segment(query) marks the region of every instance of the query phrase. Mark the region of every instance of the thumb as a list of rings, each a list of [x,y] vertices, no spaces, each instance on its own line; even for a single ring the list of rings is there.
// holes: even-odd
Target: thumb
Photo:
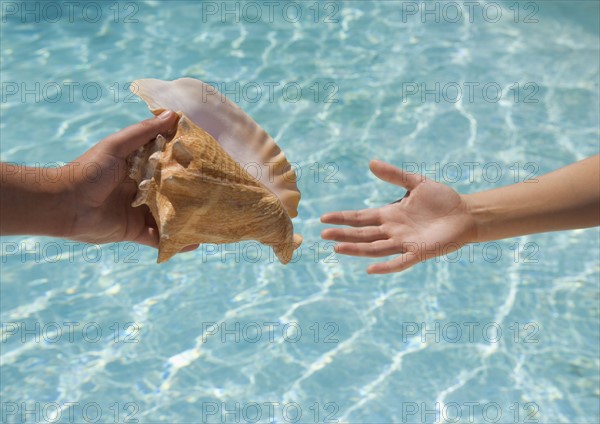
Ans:
[[[122,159],[124,159],[132,152],[154,139],[160,134],[166,134],[172,129],[178,121],[179,117],[177,114],[171,111],[165,111],[158,116],[151,118],[130,126],[104,139],[101,143],[106,152]]]
[[[412,190],[426,178],[419,174],[409,173],[388,163],[377,160],[371,160],[369,166],[372,173],[380,179],[389,183],[403,187],[408,190]]]

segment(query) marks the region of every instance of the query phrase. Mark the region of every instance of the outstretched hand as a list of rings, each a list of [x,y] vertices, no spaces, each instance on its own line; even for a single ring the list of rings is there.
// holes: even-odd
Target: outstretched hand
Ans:
[[[321,238],[339,242],[334,249],[337,253],[356,256],[377,257],[401,255],[387,261],[370,265],[366,271],[371,274],[382,274],[402,271],[422,261],[454,251],[475,238],[476,228],[475,222],[464,199],[451,188],[417,174],[411,174],[382,161],[373,160],[369,163],[371,171],[380,179],[408,190],[404,198],[396,202],[382,207],[353,211],[333,212],[325,214],[320,218],[323,223],[349,226],[354,228],[329,228],[322,231]]]
[[[69,179],[68,185],[69,197],[74,214],[71,220],[72,224],[65,238],[91,243],[101,243],[130,241],[158,248],[159,237],[156,223],[146,205],[135,207],[130,206],[137,191],[136,183],[128,177],[127,156],[160,134],[164,135],[175,129],[177,114],[167,111],[159,116],[138,123],[109,136],[90,149],[75,161],[67,164]],[[195,250],[196,245],[184,250]]]

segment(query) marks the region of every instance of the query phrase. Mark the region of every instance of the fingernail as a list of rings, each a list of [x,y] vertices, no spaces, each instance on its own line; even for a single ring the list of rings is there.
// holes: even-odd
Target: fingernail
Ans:
[[[169,118],[173,112],[169,110],[165,110],[157,117],[160,119],[165,120]]]

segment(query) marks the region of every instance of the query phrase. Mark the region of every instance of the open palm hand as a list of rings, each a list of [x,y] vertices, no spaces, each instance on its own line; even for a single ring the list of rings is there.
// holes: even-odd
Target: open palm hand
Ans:
[[[370,164],[371,171],[381,180],[403,187],[408,191],[405,197],[399,201],[382,207],[353,211],[332,212],[321,216],[321,222],[330,224],[345,225],[353,228],[329,228],[322,231],[323,239],[339,241],[334,250],[338,253],[356,256],[381,257],[399,254],[396,258],[369,266],[366,272],[374,274],[390,273],[404,270],[419,262],[457,250],[474,237],[475,223],[463,198],[451,188],[417,174],[411,174],[384,162],[373,160]]]

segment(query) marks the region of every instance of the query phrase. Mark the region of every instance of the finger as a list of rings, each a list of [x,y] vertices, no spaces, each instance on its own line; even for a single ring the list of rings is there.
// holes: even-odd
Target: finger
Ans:
[[[149,226],[145,226],[140,233],[133,241],[140,244],[156,248],[158,248],[159,241],[159,237],[158,232],[156,228]]]
[[[408,190],[412,190],[426,178],[419,174],[409,173],[388,163],[377,160],[372,160],[369,165],[372,173],[380,179],[389,183],[401,186]]]
[[[321,232],[321,237],[326,240],[332,240],[342,242],[371,242],[388,238],[380,226],[374,226],[372,227],[348,228],[327,228]]]
[[[375,208],[371,209],[367,209],[356,211],[340,211],[327,213],[321,216],[321,222],[330,224],[341,225],[347,225],[356,227],[367,226],[380,225],[381,223],[379,210]]]
[[[194,245],[190,245],[183,248],[180,252],[181,253],[189,252],[195,250],[199,247],[199,244],[192,244]]]
[[[386,274],[390,273],[403,271],[413,266],[421,261],[419,253],[406,253],[386,262],[378,263],[371,265],[367,268],[367,274]]]
[[[101,142],[107,152],[117,157],[124,159],[131,153],[140,147],[154,139],[160,134],[166,134],[173,128],[178,119],[178,115],[171,111],[165,111],[160,115],[130,126],[108,137]]]
[[[336,253],[354,256],[375,257],[388,256],[392,254],[399,253],[397,248],[392,240],[380,240],[369,243],[340,243],[335,246],[334,250]]]

